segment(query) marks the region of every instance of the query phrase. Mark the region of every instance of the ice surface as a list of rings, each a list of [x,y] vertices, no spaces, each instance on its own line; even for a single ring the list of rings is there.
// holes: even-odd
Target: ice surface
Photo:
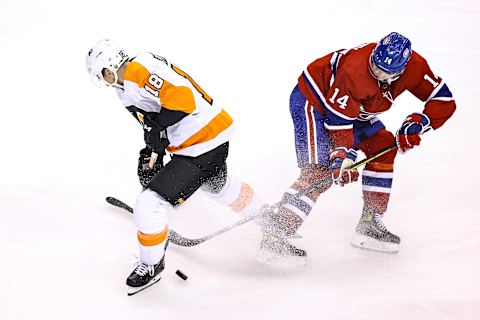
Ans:
[[[477,1],[384,0],[380,1],[185,1],[36,1],[4,0],[0,2],[0,38],[2,114],[0,124],[0,320],[49,319],[399,319],[480,319],[480,185],[478,140],[480,48],[480,11]],[[171,59],[184,68],[208,93],[234,117],[237,127],[229,160],[230,170],[253,185],[268,202],[276,202],[297,175],[288,98],[300,72],[313,60],[336,49],[352,47],[363,42],[375,41],[393,30],[409,35],[414,47],[446,81],[457,99],[458,111],[443,128],[424,137],[422,146],[397,159],[393,193],[385,224],[402,238],[402,248],[398,255],[385,255],[353,249],[349,244],[361,210],[361,184],[332,189],[322,196],[295,243],[310,253],[306,267],[261,267],[254,258],[260,237],[254,225],[246,225],[195,248],[169,248],[163,280],[137,296],[127,297],[123,282],[134,267],[136,248],[135,228],[130,215],[107,205],[103,199],[110,194],[132,204],[140,189],[135,175],[137,152],[143,146],[141,129],[119,103],[113,91],[94,88],[85,72],[84,57],[89,48],[103,36],[119,40],[131,51],[154,51]],[[171,227],[189,237],[201,237],[237,220],[234,215],[198,193],[171,216]],[[396,107],[380,118],[394,131],[408,113],[422,110],[421,103],[407,93],[396,101]],[[185,282],[174,274],[179,268],[190,277]]]

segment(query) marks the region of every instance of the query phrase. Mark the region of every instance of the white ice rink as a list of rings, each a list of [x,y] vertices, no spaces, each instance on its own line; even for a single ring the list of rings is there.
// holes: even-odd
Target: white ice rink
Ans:
[[[247,319],[480,320],[480,169],[479,139],[480,9],[478,0],[448,0],[250,1],[108,1],[0,0],[0,156],[0,320]],[[185,69],[236,121],[237,131],[232,141],[228,168],[257,189],[267,202],[275,203],[297,175],[292,126],[288,108],[288,97],[300,73],[311,61],[332,51],[376,40],[394,30],[409,36],[415,49],[428,60],[433,71],[445,79],[457,101],[457,113],[440,129],[425,136],[420,147],[397,157],[393,191],[385,224],[402,238],[402,248],[398,255],[387,255],[354,249],[349,244],[362,208],[360,183],[343,188],[333,187],[323,196],[300,231],[304,238],[294,242],[309,253],[306,266],[261,267],[255,259],[260,236],[253,225],[247,225],[193,248],[169,247],[163,279],[156,285],[130,298],[126,294],[124,280],[133,269],[137,250],[136,231],[130,215],[105,203],[104,198],[110,194],[132,204],[140,190],[136,175],[137,154],[143,143],[141,128],[121,106],[113,90],[94,88],[83,66],[86,52],[101,38],[110,37],[123,43],[129,52],[152,51],[169,58]],[[188,237],[201,237],[239,219],[198,192],[171,216],[171,227]],[[379,118],[394,132],[408,113],[422,110],[422,103],[406,92],[397,100],[395,107]],[[174,274],[178,268],[190,277],[185,282]]]

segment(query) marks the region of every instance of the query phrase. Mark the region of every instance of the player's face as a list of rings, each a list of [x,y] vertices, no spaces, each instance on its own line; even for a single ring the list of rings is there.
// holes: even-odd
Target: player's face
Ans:
[[[113,72],[107,69],[104,69],[102,72],[103,77],[106,82],[111,85],[115,82],[115,75],[112,73]]]
[[[398,79],[403,71],[393,74],[388,73],[376,66],[372,59],[369,59],[370,69],[372,74],[378,81],[391,83],[392,82]]]

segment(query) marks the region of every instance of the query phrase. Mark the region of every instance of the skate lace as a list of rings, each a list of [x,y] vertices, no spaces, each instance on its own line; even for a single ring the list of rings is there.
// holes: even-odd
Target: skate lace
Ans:
[[[153,276],[154,272],[154,266],[152,265],[147,265],[143,263],[139,262],[138,262],[137,266],[134,272],[137,274],[141,276],[145,276],[148,272],[149,274],[149,275]]]
[[[376,225],[381,231],[388,232],[388,231],[384,224],[383,225],[382,216],[380,214],[376,213],[375,212],[374,217],[375,223]]]

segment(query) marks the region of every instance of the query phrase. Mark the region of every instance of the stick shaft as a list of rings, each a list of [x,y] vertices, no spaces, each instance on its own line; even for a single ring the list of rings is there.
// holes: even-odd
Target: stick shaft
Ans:
[[[395,145],[381,151],[374,155],[370,157],[355,163],[355,164],[349,167],[348,169],[353,170],[358,168],[365,164],[366,164],[380,157],[393,150],[397,148],[397,146]]]

